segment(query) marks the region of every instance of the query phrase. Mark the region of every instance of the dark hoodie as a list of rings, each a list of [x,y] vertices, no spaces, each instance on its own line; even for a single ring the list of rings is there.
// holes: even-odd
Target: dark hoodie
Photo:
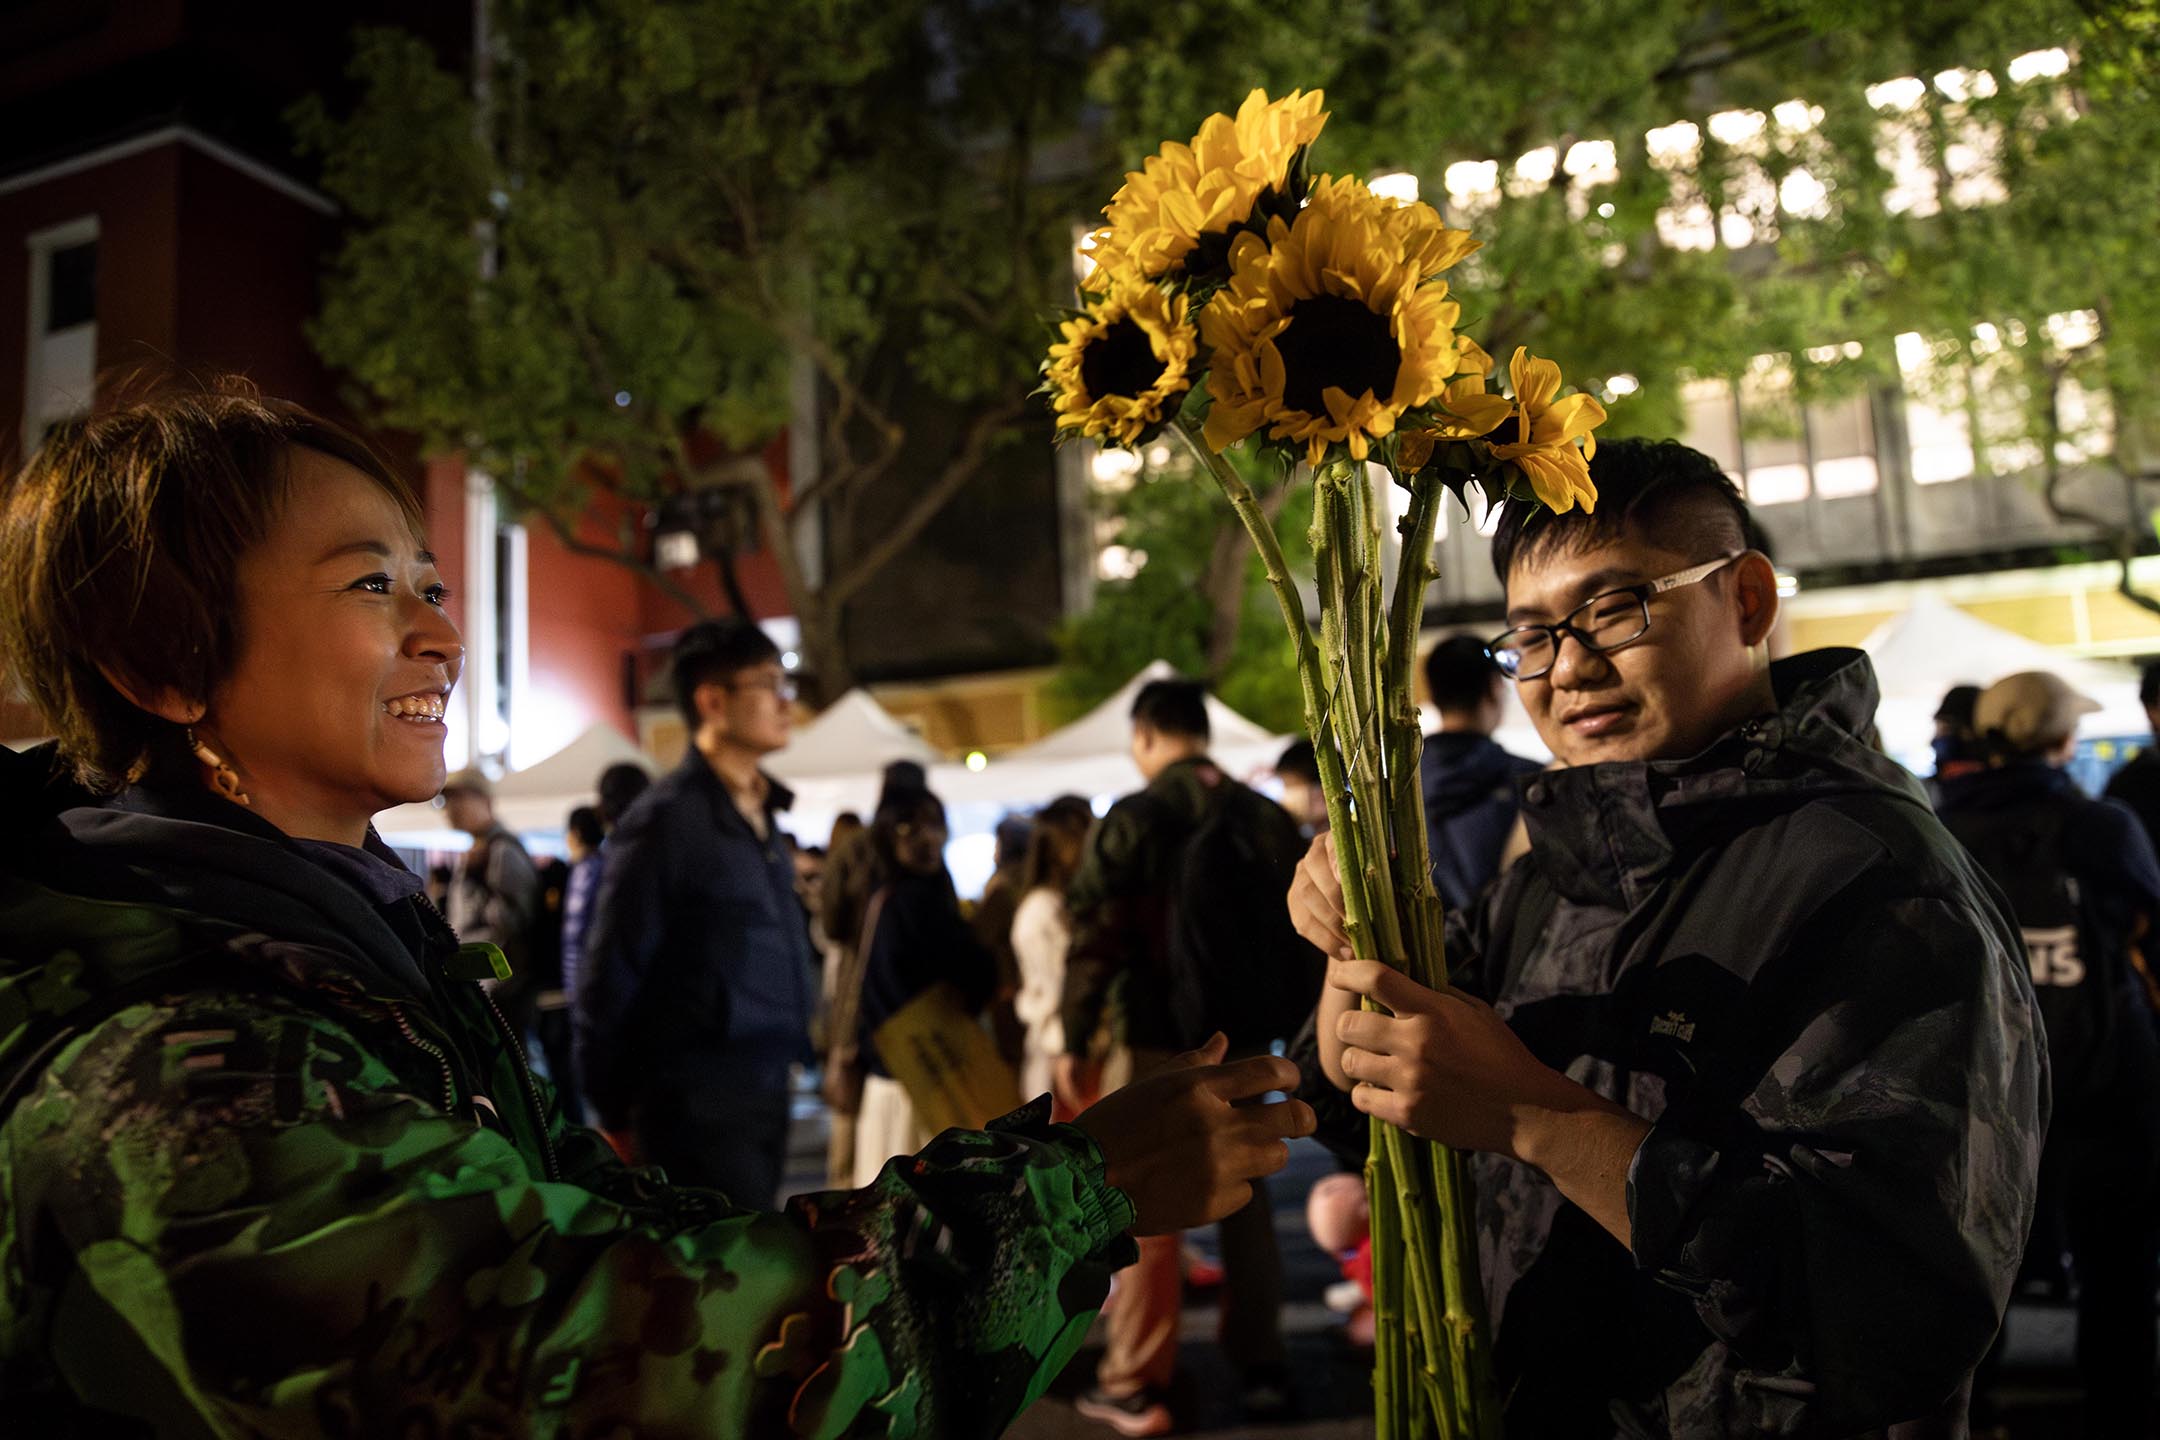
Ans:
[[[1511,1436],[1962,1435],[1965,1386],[1996,1330],[2025,1244],[2047,1108],[2046,1059],[2020,938],[1998,892],[1936,820],[1915,780],[1862,742],[1878,697],[1868,660],[1857,650],[1824,650],[1773,665],[1777,705],[1688,760],[1602,764],[1544,773],[1523,788],[1532,851],[1453,924],[1449,949],[1537,1058],[1653,1123],[1627,1177],[1632,1254],[1531,1168],[1496,1155],[1476,1158],[1481,1253]]]
[[[298,844],[236,806],[191,792],[66,810],[42,827],[28,808],[0,838],[0,1374],[8,1433],[54,1437],[457,1434],[853,1434],[994,1435],[1065,1366],[1129,1246],[1131,1211],[1084,1134],[1024,1111],[985,1134],[951,1133],[858,1192],[802,1197],[781,1214],[757,1214],[620,1164],[592,1133],[565,1122],[547,1087],[533,1079],[444,922],[409,888],[388,851]],[[16,765],[9,795],[50,793]]]
[[[1540,764],[1511,754],[1486,735],[1464,731],[1445,731],[1426,736],[1420,756],[1420,775],[1435,886],[1448,909],[1466,908],[1499,871],[1501,857],[1518,813],[1518,782],[1540,771]]]

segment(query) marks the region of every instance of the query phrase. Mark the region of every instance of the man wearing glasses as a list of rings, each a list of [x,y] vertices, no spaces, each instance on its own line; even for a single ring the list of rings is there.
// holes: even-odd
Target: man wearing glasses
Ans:
[[[1488,644],[1560,765],[1522,787],[1532,853],[1451,920],[1447,960],[1461,987],[1431,992],[1376,963],[1348,960],[1330,852],[1316,842],[1290,898],[1301,931],[1334,956],[1320,1021],[1325,1069],[1363,1111],[1477,1153],[1480,1244],[1510,1435],[1963,1434],[1971,1374],[1997,1329],[2025,1240],[2047,1106],[2046,1066],[2020,939],[1983,877],[1936,820],[1914,778],[1863,743],[1878,698],[1870,662],[1857,650],[1823,650],[1772,663],[1766,645],[1779,607],[1774,570],[1749,541],[1746,506],[1714,462],[1680,445],[1618,441],[1596,452],[1597,511],[1554,516],[1511,502],[1494,537],[1510,627]]]
[[[679,637],[671,662],[675,693],[692,741],[683,762],[630,807],[608,840],[609,856],[586,941],[588,959],[575,1006],[592,1102],[607,1133],[632,1137],[641,1162],[663,1165],[671,1181],[720,1189],[746,1209],[774,1209],[785,1157],[790,1066],[811,1060],[809,1029],[817,983],[815,955],[796,888],[791,842],[774,820],[792,795],[759,767],[787,743],[795,690],[773,641],[753,623],[726,621],[695,624]]]

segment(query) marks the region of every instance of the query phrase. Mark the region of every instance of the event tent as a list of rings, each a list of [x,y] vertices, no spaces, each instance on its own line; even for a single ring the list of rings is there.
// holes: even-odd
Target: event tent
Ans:
[[[1946,692],[1959,684],[1987,685],[2012,673],[2049,670],[2101,705],[2101,711],[2084,719],[2080,733],[2087,737],[2128,737],[2148,734],[2149,726],[2139,701],[2137,672],[2128,665],[2079,658],[1988,623],[1935,596],[1916,597],[1904,612],[1884,622],[1861,643],[1873,661],[1882,695],[1876,718],[1885,751],[1922,774],[1932,770],[1933,715]]]
[[[1139,790],[1144,782],[1130,756],[1131,710],[1134,698],[1144,684],[1178,674],[1165,660],[1149,664],[1109,698],[1069,724],[1038,741],[997,758],[977,773],[958,766],[941,766],[933,775],[932,786],[950,803],[1036,806],[1067,792],[1093,798]],[[1276,736],[1210,694],[1206,701],[1212,735],[1209,753],[1232,774],[1245,779],[1271,768],[1288,741]]]
[[[628,762],[650,770],[653,762],[628,739],[605,723],[596,723],[560,749],[532,765],[503,776],[494,786],[496,815],[506,827],[521,834],[561,832],[572,808],[595,803],[598,776],[611,765]],[[451,828],[440,800],[399,806],[376,816],[376,828],[393,847],[442,851],[467,848],[467,837]]]
[[[769,758],[767,769],[795,792],[798,812],[834,813],[851,808],[867,816],[876,803],[885,766],[904,759],[930,768],[941,764],[943,756],[901,721],[882,708],[865,689],[851,689],[791,737],[788,747]]]

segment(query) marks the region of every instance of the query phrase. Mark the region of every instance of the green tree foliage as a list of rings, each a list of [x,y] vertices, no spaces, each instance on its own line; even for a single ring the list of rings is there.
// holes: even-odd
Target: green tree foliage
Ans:
[[[1981,467],[2029,479],[2063,520],[2087,519],[2129,577],[2128,558],[2152,537],[2083,510],[2063,486],[2073,463],[2112,468],[2133,499],[2159,476],[2160,266],[2160,10],[2154,6],[2014,0],[1886,6],[1827,0],[1706,7],[1664,0],[1442,8],[1401,0],[1163,6],[1110,2],[1089,84],[1125,168],[1250,88],[1325,87],[1332,118],[1313,155],[1316,171],[1407,172],[1488,246],[1456,275],[1467,326],[1500,358],[1529,343],[1587,389],[1624,374],[1638,388],[1609,398],[1608,435],[1678,433],[1684,377],[1742,378],[1754,356],[1790,356],[1791,395],[1748,407],[1751,430],[1797,427],[1800,403],[1894,380],[1897,334],[1927,336],[1938,359],[1930,403],[1968,414]],[[1660,231],[1682,217],[1712,228],[1742,216],[1750,243],[1676,247]],[[1449,197],[1446,170],[1456,162],[1496,161],[1500,196]],[[1128,623],[1117,604],[1068,628],[1067,655],[1084,668],[1096,625],[1111,633]],[[1681,157],[1653,154],[1648,136],[1683,121],[1696,126],[1699,148]],[[2097,311],[2098,329],[2068,346],[2044,329],[2047,315]],[[1568,172],[1579,142],[1611,142],[1611,162],[1590,184]],[[2076,63],[2065,75],[2011,71],[2016,57],[2061,47]],[[1154,538],[1160,520],[1143,508],[1127,518],[1151,564],[1179,547]],[[1550,145],[1555,164],[1544,182],[1513,176],[1515,158]],[[1909,110],[1878,103],[1878,85],[1908,77]],[[1903,168],[1924,174],[1926,199],[1893,194]],[[1755,135],[1711,118],[1734,110],[1764,116]],[[2066,391],[2105,398],[2103,405],[2065,406]]]
[[[1070,718],[1097,704],[1155,659],[1167,660],[1185,675],[1208,678],[1225,704],[1282,734],[1302,729],[1302,702],[1292,654],[1257,555],[1214,486],[1188,454],[1165,443],[1123,489],[1098,495],[1099,520],[1107,520],[1135,573],[1099,583],[1092,608],[1069,621],[1059,637],[1062,666],[1049,694],[1056,719]],[[1233,456],[1275,516],[1276,531],[1293,566],[1310,560],[1311,487],[1294,485],[1263,462]]]
[[[831,692],[848,682],[840,612],[955,494],[1015,455],[1038,466],[1049,425],[1025,400],[1040,353],[1039,313],[1058,297],[1077,201],[1041,148],[1074,126],[1083,71],[1054,62],[1076,49],[1067,12],[1021,0],[608,0],[511,0],[491,8],[497,34],[475,76],[451,72],[409,35],[365,32],[353,62],[363,97],[349,116],[307,106],[297,118],[303,141],[322,153],[325,184],[356,222],[327,282],[315,343],[365,389],[380,419],[473,455],[522,514],[551,525],[567,543],[648,569],[634,532],[611,546],[577,534],[598,491],[645,504],[686,489],[737,491],[782,570],[815,679]],[[811,413],[814,465],[786,492],[745,453]],[[931,460],[906,452],[911,418],[937,405],[968,407],[956,441]],[[814,500],[826,526],[822,576],[804,561],[795,531]],[[869,497],[899,488],[907,503],[877,505],[877,525],[850,523]]]

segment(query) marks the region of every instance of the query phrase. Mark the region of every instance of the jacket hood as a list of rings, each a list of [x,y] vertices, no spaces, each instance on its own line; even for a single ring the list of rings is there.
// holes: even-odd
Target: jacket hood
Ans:
[[[1921,783],[1868,742],[1879,693],[1871,662],[1862,650],[1837,648],[1791,656],[1770,666],[1776,709],[1737,726],[1697,755],[1683,760],[1608,763],[1549,772],[1524,787],[1525,813],[1533,850],[1556,890],[1579,903],[1630,906],[1646,896],[1679,850],[1834,794],[1871,794],[1930,809]]]
[[[52,1013],[63,991],[83,1002],[101,992],[157,985],[166,971],[204,963],[263,972],[270,981],[394,1001],[423,999],[431,989],[416,959],[379,908],[310,859],[293,841],[251,813],[210,796],[157,794],[138,789],[109,804],[67,808],[0,861],[0,1056],[29,1009]],[[370,832],[370,851],[395,865],[395,856]],[[34,998],[26,1007],[6,1004],[9,991]]]
[[[1483,801],[1518,774],[1537,767],[1511,754],[1488,736],[1466,731],[1438,732],[1424,738],[1422,754],[1425,760],[1423,783],[1428,819],[1444,819]]]

